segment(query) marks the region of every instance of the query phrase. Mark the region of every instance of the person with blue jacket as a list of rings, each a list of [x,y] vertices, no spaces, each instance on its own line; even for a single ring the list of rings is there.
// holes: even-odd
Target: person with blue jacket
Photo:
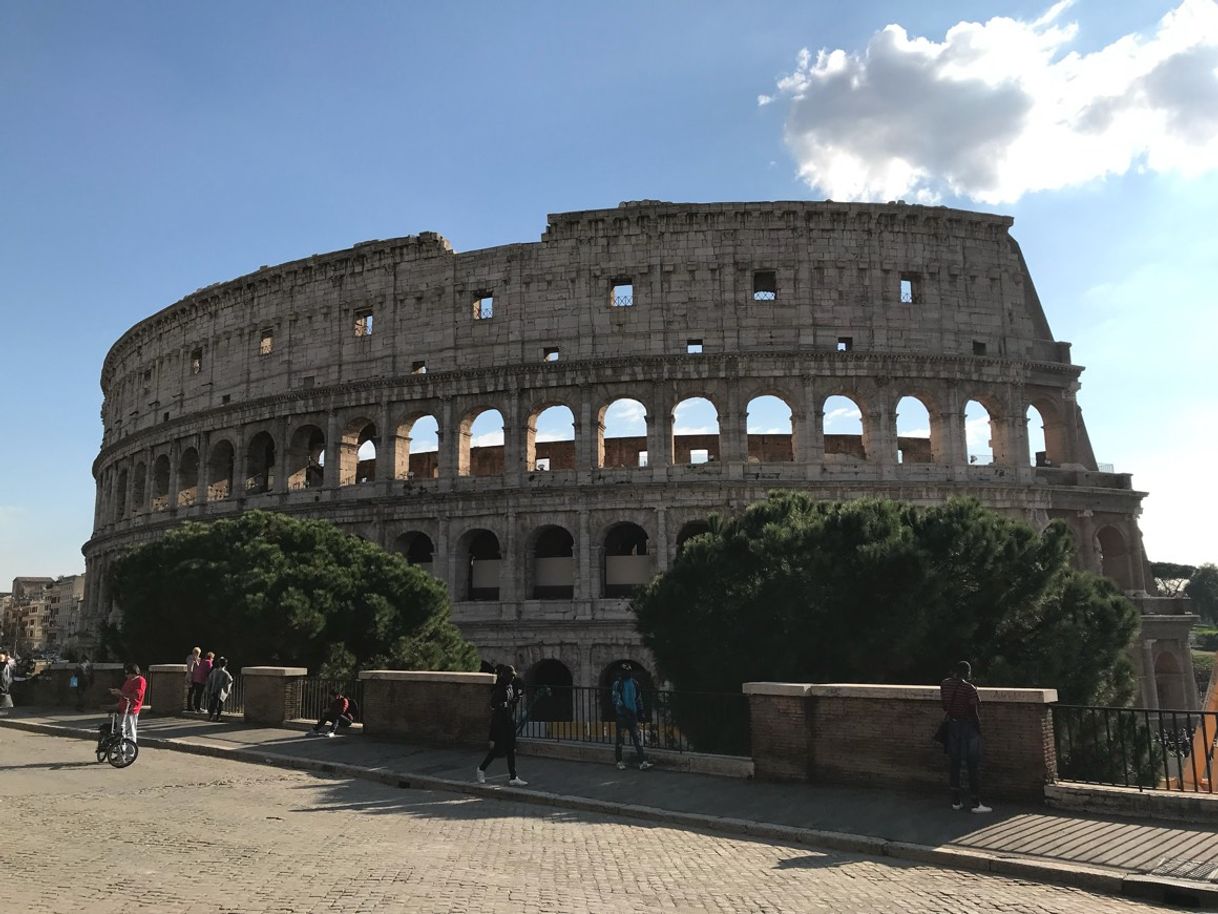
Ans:
[[[638,766],[643,771],[653,766],[643,751],[638,728],[639,721],[643,714],[643,706],[640,688],[633,675],[632,666],[629,662],[622,662],[612,687],[611,694],[616,720],[615,755],[617,768],[623,770],[627,767],[622,756],[624,732],[628,731],[637,754]]]

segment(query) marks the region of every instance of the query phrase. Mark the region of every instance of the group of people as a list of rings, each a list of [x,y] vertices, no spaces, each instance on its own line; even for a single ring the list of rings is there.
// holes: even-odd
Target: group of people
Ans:
[[[516,719],[516,711],[524,692],[524,684],[513,666],[504,664],[495,668],[496,680],[492,690],[490,706],[491,714],[488,753],[476,769],[475,778],[478,783],[485,783],[487,770],[494,760],[501,757],[506,759],[510,786],[527,786],[528,782],[519,777],[516,767],[516,737],[519,726]],[[618,666],[610,692],[616,724],[615,751],[615,764],[620,771],[628,768],[623,759],[624,736],[629,735],[635,750],[638,767],[642,771],[653,767],[643,748],[638,725],[644,717],[642,690],[634,676],[632,664],[625,661]]]
[[[187,711],[202,713],[206,710],[210,721],[221,721],[224,705],[232,690],[234,678],[227,668],[228,660],[224,656],[216,657],[215,653],[210,651],[205,654],[196,645],[186,659]]]

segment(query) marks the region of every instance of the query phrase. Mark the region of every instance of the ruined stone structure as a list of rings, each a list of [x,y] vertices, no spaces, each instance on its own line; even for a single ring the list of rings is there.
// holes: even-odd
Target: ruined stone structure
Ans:
[[[1069,344],[1054,340],[1007,218],[935,207],[798,202],[688,205],[644,201],[612,209],[552,215],[540,241],[460,253],[434,232],[375,242],[270,268],[200,290],[134,326],[111,348],[102,370],[104,441],[94,467],[97,488],[95,534],[86,546],[90,606],[99,618],[111,610],[103,570],[119,549],[155,536],[184,519],[225,517],[253,507],[324,518],[424,565],[449,585],[456,621],[490,660],[512,660],[546,681],[594,684],[613,660],[642,654],[624,599],[633,586],[669,564],[685,538],[702,530],[709,513],[737,510],[775,488],[796,487],[830,499],[880,495],[926,504],[963,494],[1040,526],[1061,517],[1077,535],[1080,565],[1107,574],[1132,593],[1150,584],[1136,519],[1142,497],[1127,475],[1098,468],[1076,400],[1082,368],[1071,363]],[[718,434],[673,435],[673,408],[690,396],[709,399],[718,414]],[[792,411],[790,434],[748,434],[749,403],[763,394],[779,397]],[[991,462],[968,462],[963,416],[969,400],[983,404],[990,418]],[[824,403],[833,395],[849,396],[862,413],[862,435],[824,433]],[[1180,626],[1162,628],[1138,660],[1171,657],[1182,683],[1191,675]],[[623,397],[646,408],[645,436],[606,435],[605,411]],[[897,437],[897,403],[915,396],[930,414],[929,437]],[[537,418],[554,404],[570,407],[574,441],[538,441]],[[490,408],[504,416],[503,445],[479,447],[469,431],[476,416]],[[427,416],[439,426],[439,450],[412,451],[412,431]],[[1032,405],[1043,421],[1045,450],[1030,460],[1027,417]]]

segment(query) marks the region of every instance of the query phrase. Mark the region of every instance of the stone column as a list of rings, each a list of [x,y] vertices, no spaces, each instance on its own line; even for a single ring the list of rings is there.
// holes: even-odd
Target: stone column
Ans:
[[[302,683],[307,674],[307,669],[302,667],[284,667],[257,666],[241,668],[241,673],[244,692],[244,722],[270,726],[281,726],[285,721],[300,718]]]
[[[724,464],[741,464],[747,462],[747,417],[739,401],[739,389],[734,380],[727,386],[727,393],[723,407],[723,415],[719,417],[720,461]]]
[[[180,716],[186,707],[187,684],[185,664],[153,664],[148,669],[146,703],[154,714],[165,716]]]
[[[291,442],[290,438],[291,430],[290,417],[286,416],[281,419],[277,458],[276,479],[273,491],[286,492],[290,491]]]
[[[181,448],[179,440],[175,439],[171,442],[169,454],[170,466],[167,501],[167,508],[171,511],[176,511],[178,504],[180,477],[179,470],[181,455]]]
[[[381,406],[380,416],[378,421],[379,443],[376,458],[376,480],[387,495],[391,491],[392,481],[396,478],[397,456],[397,437],[396,428],[392,427],[390,402],[386,401]]]
[[[656,571],[662,572],[667,570],[669,562],[669,543],[666,520],[666,509],[660,505],[656,510],[656,540],[654,550],[654,567]]]
[[[525,451],[525,437],[527,433],[527,417],[522,417],[518,393],[513,392],[508,398],[504,419],[503,481],[505,485],[513,486],[519,485],[522,478],[526,456]]]
[[[602,431],[594,415],[594,407],[589,397],[591,392],[585,387],[581,392],[581,399],[577,421],[576,434],[576,470],[595,469],[598,465],[598,444]]]
[[[198,480],[196,492],[196,505],[206,505],[209,499],[209,489],[211,484],[210,471],[210,434],[206,431],[199,433],[199,457]]]
[[[340,463],[340,434],[337,414],[332,410],[328,416],[325,447],[325,465],[323,469],[323,488],[328,489],[337,489],[339,485]]]
[[[1078,513],[1080,532],[1082,541],[1079,545],[1079,553],[1084,570],[1091,571],[1098,574],[1102,574],[1102,563],[1097,552],[1094,519],[1091,510],[1085,510]]]
[[[1141,643],[1142,654],[1143,682],[1143,699],[1146,708],[1155,709],[1159,708],[1159,704],[1155,671],[1154,649],[1155,639],[1145,638]]]
[[[590,518],[586,508],[581,508],[578,513],[577,542],[576,546],[577,564],[574,597],[575,601],[590,601],[595,594],[591,591],[592,580],[590,530]]]
[[[819,474],[824,460],[823,412],[821,403],[812,378],[806,376],[803,380],[803,409],[800,417],[802,426],[796,434],[799,451],[795,456],[796,461],[807,465],[809,475]]]
[[[671,411],[674,405],[670,401],[666,385],[662,382],[655,382],[652,387],[652,395],[647,406],[647,428],[648,462],[649,467],[666,468],[672,464],[672,449],[671,430],[672,420]]]
[[[246,431],[244,426],[238,426],[235,431],[232,490],[229,497],[244,499],[246,492],[246,483],[248,475],[248,470],[246,448]]]

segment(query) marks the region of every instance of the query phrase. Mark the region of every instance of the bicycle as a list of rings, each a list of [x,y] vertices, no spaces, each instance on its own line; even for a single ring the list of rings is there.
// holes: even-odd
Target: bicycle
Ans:
[[[95,752],[97,763],[108,761],[114,768],[125,768],[135,762],[139,752],[137,742],[123,736],[123,725],[129,714],[131,702],[128,698],[123,712],[111,712],[107,722],[98,726],[99,736]]]

